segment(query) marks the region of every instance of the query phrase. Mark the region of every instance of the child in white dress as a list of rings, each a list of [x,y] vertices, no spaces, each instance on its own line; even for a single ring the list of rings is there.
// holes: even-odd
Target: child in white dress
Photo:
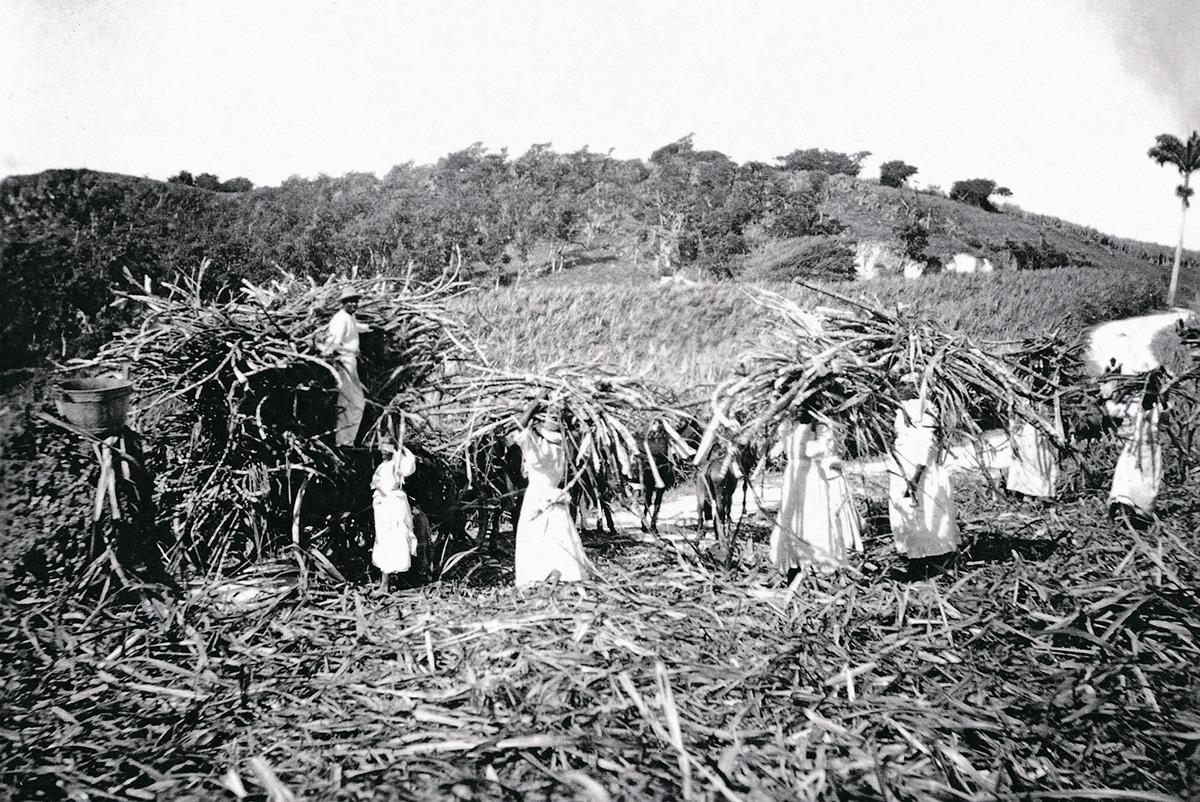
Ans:
[[[860,518],[848,483],[842,472],[836,439],[830,426],[823,423],[795,422],[783,437],[782,450],[786,451],[787,459],[783,480],[781,508],[770,538],[770,556],[777,568],[791,580],[803,565],[811,565],[826,571],[847,565],[848,550],[862,550]]]
[[[1158,428],[1161,409],[1160,386],[1165,373],[1161,368],[1147,375],[1145,390],[1127,404],[1117,436],[1124,442],[1115,469],[1109,497],[1109,518],[1121,519],[1138,528],[1145,528],[1153,518],[1155,504],[1162,482],[1164,471],[1163,452]]]
[[[1029,497],[1051,500],[1057,496],[1059,471],[1059,450],[1049,435],[1033,424],[1024,420],[1014,420],[1010,426],[1011,462],[1006,475],[1006,490]],[[1055,423],[1061,440],[1062,428],[1056,419]]]
[[[410,571],[417,546],[410,503],[403,488],[404,480],[415,471],[415,457],[407,448],[386,439],[379,445],[386,458],[375,470],[372,479],[375,540],[372,552],[372,561],[382,572],[381,587],[387,591],[390,574]]]

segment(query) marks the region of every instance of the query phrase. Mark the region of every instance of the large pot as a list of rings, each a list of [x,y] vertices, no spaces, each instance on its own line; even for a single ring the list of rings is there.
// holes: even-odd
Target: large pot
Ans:
[[[70,380],[59,383],[56,404],[58,412],[65,420],[81,429],[94,433],[98,433],[123,427],[127,417],[130,397],[133,392],[133,385],[125,379],[100,377]]]

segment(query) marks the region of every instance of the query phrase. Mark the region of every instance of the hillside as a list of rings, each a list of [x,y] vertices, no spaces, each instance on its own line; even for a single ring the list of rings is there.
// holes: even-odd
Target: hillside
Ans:
[[[833,176],[828,183],[828,195],[821,208],[847,224],[852,237],[858,241],[877,239],[899,244],[894,232],[896,226],[916,220],[927,220],[929,229],[928,252],[943,261],[958,252],[987,257],[999,267],[1018,267],[1012,245],[1043,251],[1049,256],[1060,254],[1066,259],[1062,266],[1093,267],[1139,270],[1148,265],[1163,266],[1173,255],[1173,250],[1164,246],[1109,236],[1092,228],[1075,224],[1053,217],[1028,213],[1012,205],[1003,205],[993,212],[951,200],[943,195],[882,186],[875,182],[853,179],[847,176]],[[1189,258],[1195,262],[1198,255],[1192,253]]]
[[[862,243],[876,243],[937,268],[956,254],[980,256],[1014,273],[1029,274],[1034,287],[1060,280],[1073,297],[1063,308],[1068,318],[1095,322],[1159,303],[1147,295],[1172,253],[1164,246],[1117,239],[1088,228],[1006,206],[993,213],[931,193],[885,187],[870,179],[734,163],[718,152],[694,152],[685,141],[655,154],[649,162],[536,149],[514,161],[476,146],[427,166],[399,165],[382,178],[362,174],[287,180],[283,185],[232,192],[84,170],[58,170],[3,180],[0,189],[0,370],[91,353],[117,328],[136,322],[112,298],[128,275],[140,284],[195,272],[203,259],[211,260],[200,284],[211,297],[237,290],[243,280],[264,281],[281,269],[318,280],[355,271],[388,273],[411,268],[426,276],[452,269],[483,287],[518,283],[532,294],[545,281],[549,297],[521,303],[546,305],[546,319],[567,319],[571,330],[588,331],[595,321],[574,321],[563,285],[614,286],[612,298],[595,299],[599,307],[636,308],[641,287],[668,271],[707,281],[721,276],[771,285],[781,281],[847,279],[854,275],[854,250]],[[949,324],[992,336],[1008,336],[989,292],[1025,293],[1022,280],[1008,278],[972,285],[934,281],[935,291],[877,285],[845,290],[939,306]],[[741,293],[716,288],[696,303],[712,330],[723,332],[716,353],[753,327]],[[634,366],[646,362],[651,351],[672,352],[672,343],[624,347],[668,329],[686,341],[691,318],[681,325],[640,330],[628,321],[592,338],[591,351],[606,337],[614,360]],[[1190,302],[1198,258],[1189,253],[1180,296]],[[1098,271],[1034,279],[1032,268]],[[1051,308],[1035,321],[1044,325],[1063,317]],[[1125,299],[1114,289],[1127,281],[1138,288]]]

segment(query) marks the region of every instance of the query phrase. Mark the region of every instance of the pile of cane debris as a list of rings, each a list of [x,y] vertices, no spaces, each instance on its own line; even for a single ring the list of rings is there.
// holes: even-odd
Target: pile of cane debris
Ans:
[[[721,573],[672,538],[606,543],[595,581],[524,589],[442,583],[392,596],[335,581],[325,564],[302,555],[278,564],[268,602],[239,610],[205,598],[94,607],[68,595],[1,599],[0,785],[34,798],[115,799],[630,799],[987,799],[1185,799],[1200,793],[1200,598],[1200,535],[1168,522],[1143,533],[1113,530],[1087,498],[1039,515],[1053,546],[1033,559],[1016,544],[1006,556],[982,541],[1017,537],[992,510],[964,504],[969,540],[959,562],[932,579],[905,578],[885,538],[870,539],[864,561],[842,575],[806,575],[791,589],[759,569],[761,542],[732,573]],[[1180,521],[1193,520],[1200,505],[1194,494],[1173,492],[1167,503]]]

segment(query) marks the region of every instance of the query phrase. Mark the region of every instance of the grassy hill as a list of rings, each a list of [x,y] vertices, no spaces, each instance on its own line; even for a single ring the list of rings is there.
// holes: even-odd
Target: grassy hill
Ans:
[[[798,254],[809,256],[814,244],[829,251],[829,242],[841,243],[840,259],[859,242],[880,242],[901,251],[896,228],[912,220],[924,220],[930,232],[925,252],[934,261],[945,261],[959,252],[986,258],[1003,268],[987,275],[933,274],[912,281],[895,277],[845,281],[811,278],[806,281],[857,301],[914,308],[948,328],[978,340],[998,342],[1055,331],[1078,332],[1097,323],[1150,312],[1163,306],[1172,252],[1164,246],[1112,237],[1093,229],[1008,206],[993,213],[937,195],[881,186],[876,182],[835,175],[825,183],[819,213],[844,223],[846,229],[835,237],[763,238],[751,252],[735,261],[733,271],[748,280],[711,281],[695,270],[682,270],[689,283],[661,282],[652,265],[637,257],[637,243],[616,241],[588,256],[592,264],[523,279],[517,286],[485,289],[455,303],[458,311],[469,318],[487,355],[511,368],[534,370],[559,361],[604,363],[647,378],[685,396],[728,375],[747,344],[757,339],[769,325],[752,298],[757,287],[783,294],[806,307],[839,305],[836,299],[791,282],[756,278],[792,274]],[[1190,304],[1200,289],[1200,270],[1184,267],[1179,298]],[[1066,266],[1039,270],[1015,269],[1014,247],[1024,259],[1031,253]]]
[[[665,283],[635,273],[614,284],[610,272],[586,273],[530,282],[522,286],[479,291],[456,300],[455,309],[469,320],[485,353],[499,365],[533,371],[558,361],[609,364],[687,396],[731,373],[746,345],[759,337],[770,324],[752,299],[757,287],[783,294],[807,308],[840,304],[835,298],[795,284],[753,284],[731,281],[692,285]],[[1164,270],[1150,267],[1139,272],[1096,267],[1002,272],[989,275],[934,275],[911,281],[898,278],[821,284],[829,290],[863,302],[913,307],[948,328],[980,340],[1005,341],[1052,331],[1078,331],[1097,322],[1142,314],[1161,306],[1166,284]]]
[[[851,237],[859,241],[874,239],[897,243],[895,227],[914,220],[927,220],[929,231],[928,253],[944,261],[957,252],[989,257],[997,266],[1012,266],[1012,245],[1031,247],[1049,254],[1061,254],[1066,261],[1064,266],[1114,268],[1138,271],[1149,265],[1162,266],[1173,256],[1173,249],[1164,246],[1114,237],[1090,228],[1049,216],[1028,213],[1012,205],[1002,206],[995,213],[952,200],[939,194],[892,188],[846,176],[834,176],[829,180],[822,210],[847,224]],[[1190,254],[1194,263],[1198,255]]]

